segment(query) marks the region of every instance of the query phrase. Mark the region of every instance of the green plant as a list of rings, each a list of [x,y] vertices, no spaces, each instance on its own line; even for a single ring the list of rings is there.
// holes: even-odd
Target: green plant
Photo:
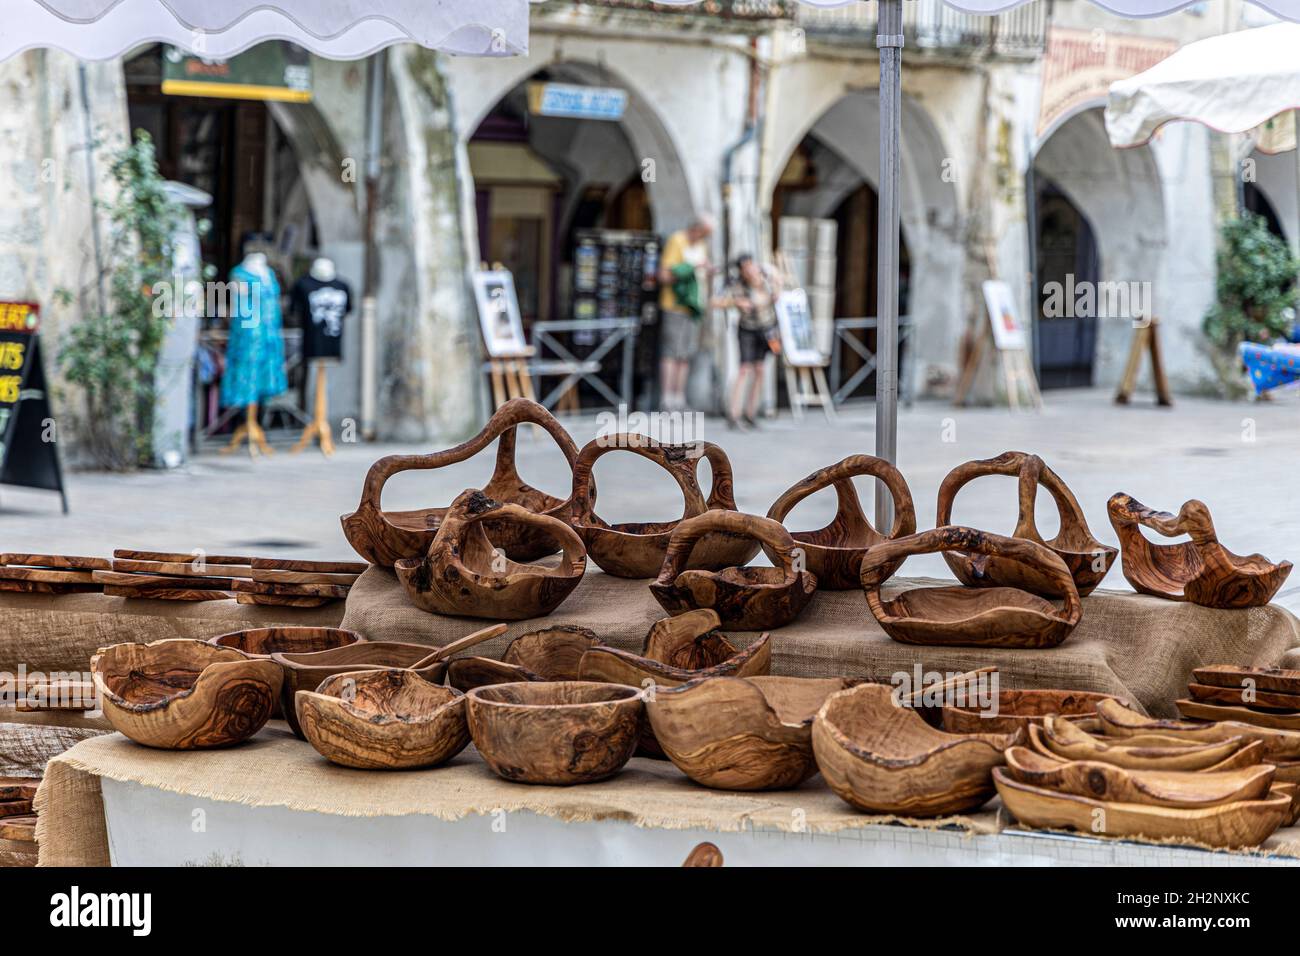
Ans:
[[[97,303],[98,309],[88,310],[61,343],[59,363],[68,384],[79,388],[83,414],[75,416],[75,430],[92,459],[101,467],[126,471],[148,462],[156,399],[155,372],[162,341],[171,319],[166,309],[157,308],[155,293],[160,284],[172,283],[172,237],[182,210],[166,193],[165,181],[158,170],[154,147],[149,135],[139,130],[134,141],[112,155],[109,174],[116,188],[114,198],[103,206],[110,230],[104,259],[108,301]]]
[[[1296,281],[1300,263],[1284,241],[1270,232],[1263,217],[1248,213],[1242,217],[1223,224],[1217,261],[1217,301],[1204,320],[1203,329],[1210,342],[1226,356],[1235,356],[1242,341],[1268,343],[1287,334],[1296,320],[1288,310],[1297,304]]]

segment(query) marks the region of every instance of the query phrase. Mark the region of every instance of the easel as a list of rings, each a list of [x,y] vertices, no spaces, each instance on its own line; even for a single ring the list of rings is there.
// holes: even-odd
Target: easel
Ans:
[[[1117,404],[1128,404],[1131,396],[1136,387],[1143,351],[1149,352],[1158,405],[1162,407],[1173,407],[1173,401],[1163,365],[1158,333],[1158,319],[1151,317],[1146,323],[1136,326],[1124,373],[1114,399]]]
[[[784,367],[787,391],[793,418],[797,422],[802,421],[804,408],[808,406],[820,406],[828,422],[833,424],[837,418],[833,399],[826,379],[824,366],[794,366],[784,359],[783,353],[782,362]]]
[[[523,352],[513,356],[500,356],[489,359],[489,371],[492,389],[494,409],[498,408],[510,399],[525,398],[535,401],[535,392],[532,381],[527,369],[528,360],[535,354],[535,349],[530,347]]]
[[[254,457],[259,453],[270,457],[274,452],[267,440],[265,434],[258,420],[258,402],[247,404],[245,421],[236,428],[229,443],[222,449],[221,454],[227,454],[237,449],[242,442],[247,439],[250,456]]]
[[[327,376],[327,364],[317,360],[310,365],[315,371],[315,376],[312,420],[305,427],[291,452],[296,454],[303,450],[315,439],[319,439],[319,445],[323,455],[329,457],[334,453],[335,447],[332,436],[332,430],[328,419],[326,382]]]
[[[997,320],[989,303],[990,288],[1004,284],[990,279],[985,285],[985,321],[977,323],[974,344],[969,350],[961,372],[954,398],[954,404],[960,408],[966,404],[987,350],[991,345],[996,353],[998,370],[1009,408],[1017,410],[1027,407],[1032,410],[1042,410],[1042,398],[1033,365],[1027,349],[1023,347],[1000,347],[993,325]],[[996,277],[997,271],[992,246],[988,245],[985,251],[990,275]]]

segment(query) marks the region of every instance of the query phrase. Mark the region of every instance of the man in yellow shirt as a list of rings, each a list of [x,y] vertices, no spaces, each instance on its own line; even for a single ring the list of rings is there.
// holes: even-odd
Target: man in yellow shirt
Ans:
[[[708,241],[713,231],[713,221],[706,216],[696,220],[686,229],[671,234],[665,244],[660,263],[660,343],[661,405],[666,411],[686,408],[685,390],[691,360],[699,349],[703,304],[708,302],[708,284],[711,274]]]

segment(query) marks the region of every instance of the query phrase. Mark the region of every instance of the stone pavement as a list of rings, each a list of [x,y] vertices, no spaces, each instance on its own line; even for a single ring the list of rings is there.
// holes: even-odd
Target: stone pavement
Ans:
[[[1171,511],[1193,496],[1209,504],[1224,544],[1241,553],[1260,552],[1274,560],[1300,558],[1300,402],[1293,396],[1274,403],[1225,403],[1181,398],[1173,410],[1112,405],[1106,392],[1090,390],[1048,393],[1043,413],[1011,413],[1004,409],[956,409],[940,403],[921,403],[900,412],[899,462],[915,497],[920,528],[933,527],[938,484],[954,464],[1015,449],[1038,453],[1066,480],[1082,503],[1093,531],[1102,541],[1115,542],[1105,509],[1107,497],[1122,489],[1149,506]],[[114,547],[245,552],[308,558],[352,557],[337,518],[355,507],[368,465],[383,454],[429,451],[425,448],[342,444],[331,461],[314,452],[291,455],[283,448],[271,459],[205,455],[181,470],[120,475],[81,472],[68,475],[70,515],[62,516],[55,496],[0,486],[0,551],[41,551],[108,555]],[[851,454],[872,452],[874,437],[871,408],[844,411],[835,427],[814,413],[798,425],[786,414],[753,433],[735,433],[709,417],[700,436],[724,446],[732,460],[739,508],[762,515],[785,488],[814,470]],[[601,515],[608,520],[654,520],[680,516],[681,498],[674,483],[648,462],[631,455],[609,455],[596,465]],[[403,473],[389,483],[383,503],[392,509],[447,503],[460,491],[486,481],[493,463],[490,455],[440,471]],[[957,499],[954,521],[1006,533],[1016,520],[1014,480],[991,477],[969,485]],[[523,434],[519,443],[519,467],[526,480],[551,493],[567,497],[568,471],[556,447],[540,432],[534,440]],[[830,491],[803,502],[787,521],[791,528],[820,527],[833,513],[835,496]],[[601,424],[594,415],[564,421],[580,446],[597,434]],[[910,559],[907,574],[948,574],[938,555]],[[1040,529],[1050,537],[1057,523],[1049,497],[1039,501]],[[1281,603],[1300,610],[1299,572],[1283,586]],[[1127,587],[1117,566],[1104,582],[1106,587]],[[869,511],[870,491],[864,483],[862,494]]]

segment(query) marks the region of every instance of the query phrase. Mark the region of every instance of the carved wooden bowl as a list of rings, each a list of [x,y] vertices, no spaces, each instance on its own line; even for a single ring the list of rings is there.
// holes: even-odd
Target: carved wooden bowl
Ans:
[[[816,576],[818,587],[827,590],[850,590],[860,586],[860,565],[868,548],[885,540],[912,534],[916,529],[916,516],[910,491],[901,473],[889,462],[872,456],[856,455],[811,474],[781,495],[768,512],[768,518],[782,523],[797,504],[814,493],[829,486],[834,486],[838,503],[836,515],[830,524],[818,530],[790,532],[797,548],[803,553],[805,567]],[[852,480],[855,476],[873,476],[885,484],[894,502],[895,519],[888,536],[877,530],[866,517]],[[765,548],[769,558],[776,564],[778,556]]]
[[[985,713],[976,705],[945,704],[942,709],[943,728],[950,733],[1012,733],[1023,729],[1026,735],[1029,724],[1041,725],[1045,716],[1056,715],[1067,717],[1095,717],[1098,701],[1105,699],[1119,700],[1115,696],[1101,693],[1050,689],[1032,689],[1028,690],[1004,690],[999,692],[996,713]]]
[[[295,697],[298,691],[315,691],[323,681],[341,673],[365,669],[406,668],[421,661],[434,651],[434,647],[416,644],[384,641],[368,641],[317,652],[301,653],[274,653],[271,660],[282,668],[284,675],[281,704],[285,718],[296,735],[305,739],[296,717]],[[430,683],[441,683],[446,672],[447,661],[438,661],[418,669],[416,673]]]
[[[251,657],[269,657],[276,653],[305,653],[331,649],[365,641],[364,637],[355,631],[338,628],[311,626],[274,626],[240,630],[212,638],[209,642],[215,646],[231,647],[239,650]]]
[[[730,511],[714,510],[681,522],[672,534],[660,573],[649,589],[668,613],[677,615],[688,610],[710,608],[717,613],[725,630],[765,630],[778,628],[793,621],[812,598],[817,586],[817,577],[807,570],[795,570],[794,541],[784,527],[771,519]],[[692,552],[705,537],[718,532],[747,537],[765,546],[775,557],[776,567],[728,567],[718,571],[689,570]]]
[[[668,445],[638,434],[622,434],[590,441],[579,454],[574,469],[570,524],[579,532],[595,564],[610,575],[629,578],[653,578],[660,572],[671,534],[681,521],[607,523],[594,512],[595,494],[592,485],[592,470],[597,459],[612,451],[632,452],[661,466],[673,477],[684,495],[683,521],[711,510],[736,510],[730,462],[722,448],[708,442]],[[709,571],[746,563],[758,552],[758,544],[749,538],[719,531],[706,536],[692,557],[690,567]],[[697,481],[699,461],[708,460],[712,475],[710,494],[706,500]]]
[[[517,505],[536,514],[567,515],[568,503],[524,483],[516,470],[515,455],[518,425],[531,422],[550,433],[572,468],[577,455],[576,444],[558,421],[541,404],[522,398],[503,403],[479,434],[454,448],[427,455],[391,455],[377,460],[368,472],[357,511],[341,517],[345,536],[358,554],[376,565],[391,567],[399,560],[421,556],[427,552],[448,509],[437,507],[406,511],[383,511],[380,500],[385,483],[394,475],[402,471],[435,469],[470,459],[499,438],[495,469],[483,492],[492,499]],[[491,541],[515,561],[531,561],[554,552],[553,539],[535,527],[489,522],[485,529]]]
[[[1178,738],[1190,743],[1207,742],[1219,742],[1238,736],[1263,743],[1264,754],[1263,759],[1271,762],[1300,760],[1300,730],[1273,728],[1235,720],[1193,721],[1149,718],[1117,702],[1100,702],[1098,706],[1098,715],[1102,722],[1105,735],[1121,739],[1139,735],[1156,734]]]
[[[937,507],[937,526],[950,525],[954,499],[960,489],[975,478],[994,475],[1017,477],[1019,514],[1012,537],[1026,539],[1047,547],[1066,563],[1080,597],[1091,593],[1106,575],[1118,554],[1118,550],[1097,540],[1090,530],[1078,501],[1065,483],[1038,456],[1012,451],[991,459],[966,462],[951,471],[940,486]],[[1054,578],[1041,572],[1032,565],[984,554],[949,551],[942,556],[960,582],[975,587],[1016,587],[1042,596],[1058,598],[1063,596]],[[1036,526],[1035,503],[1040,485],[1052,495],[1059,517],[1059,532],[1051,540],[1045,540]]]
[[[1003,763],[1006,749],[1022,740],[1022,734],[950,734],[931,728],[915,710],[895,704],[889,686],[866,683],[828,697],[813,722],[812,739],[816,762],[832,791],[855,808],[869,812],[931,818],[976,809],[993,796],[992,769]]]
[[[270,660],[251,658],[236,649],[215,646],[199,640],[179,639],[144,644],[122,643],[104,649],[90,662],[105,717],[113,727],[137,743],[161,749],[193,749],[223,747],[239,743],[254,735],[268,721],[282,685],[282,669]]]
[[[463,692],[485,685],[526,681],[556,681],[580,679],[580,662],[586,651],[602,644],[596,634],[588,628],[572,625],[558,625],[521,635],[512,641],[499,660],[476,656],[458,658],[449,662],[447,672],[447,683]]]
[[[630,760],[640,736],[644,705],[642,691],[634,687],[582,681],[526,682],[478,687],[467,694],[468,723],[475,746],[491,769],[506,780],[554,786],[598,782],[615,774]]]
[[[828,696],[857,683],[847,678],[824,679],[762,676],[745,678],[718,677],[702,679],[674,688],[659,688],[645,700],[647,717],[666,756],[692,780],[704,786],[728,790],[768,790],[795,788],[818,772],[811,741],[812,720]]]
[[[1247,608],[1268,605],[1289,574],[1293,565],[1288,560],[1274,564],[1259,553],[1241,557],[1220,545],[1208,507],[1197,499],[1184,503],[1177,516],[1148,508],[1126,494],[1115,494],[1107,503],[1110,520],[1121,542],[1123,574],[1136,591],[1172,600],[1185,601],[1212,608]],[[1191,541],[1165,545],[1152,544],[1141,532],[1140,525],[1168,538],[1188,535]]]
[[[463,694],[451,688],[430,683],[409,669],[383,669],[345,672],[324,679],[316,691],[299,691],[295,699],[297,721],[309,743],[331,762],[358,769],[409,769],[439,766],[464,749],[470,741]]]
[[[1130,769],[1193,772],[1212,770],[1220,771],[1259,764],[1263,753],[1263,745],[1239,736],[1216,742],[1196,742],[1160,735],[1148,735],[1129,739],[1091,734],[1068,721],[1047,715],[1041,725],[1029,726],[1028,745],[1041,754],[1059,759],[1103,762]]]
[[[463,492],[448,511],[426,556],[400,560],[393,567],[414,606],[438,614],[505,620],[520,620],[547,615],[562,603],[581,581],[586,567],[586,549],[575,531],[558,518],[532,513],[518,505],[499,503],[476,489]],[[546,534],[562,552],[558,562],[529,564],[514,561],[495,548],[484,529],[489,521],[501,526],[524,526]]]
[[[1010,538],[959,526],[946,526],[898,539],[886,541],[870,549],[862,564],[861,581],[872,613],[890,638],[907,644],[1031,648],[1056,647],[1066,639],[1081,618],[1081,603],[1070,572],[1062,559],[1043,545],[1024,539]],[[883,599],[880,588],[899,561],[911,554],[958,551],[1023,562],[1033,567],[1064,594],[1064,607],[1027,591],[1011,587],[982,588],[948,587],[919,588],[903,592],[890,600]]]

